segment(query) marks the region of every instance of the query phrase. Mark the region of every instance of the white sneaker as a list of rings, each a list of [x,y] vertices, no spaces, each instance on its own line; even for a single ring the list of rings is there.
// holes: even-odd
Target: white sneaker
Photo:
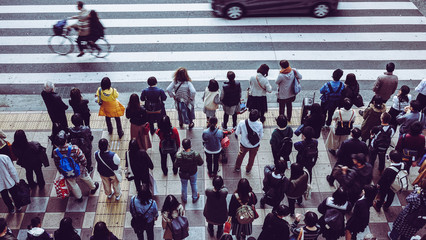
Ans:
[[[111,199],[114,194],[114,192],[111,192],[112,193],[106,196],[108,197],[106,198]]]
[[[118,197],[117,195],[115,199],[117,201],[119,201],[122,195],[122,193],[120,193]]]

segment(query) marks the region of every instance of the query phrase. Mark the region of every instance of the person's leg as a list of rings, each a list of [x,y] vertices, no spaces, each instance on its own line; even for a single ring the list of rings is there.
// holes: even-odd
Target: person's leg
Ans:
[[[386,194],[387,192],[387,196],[386,201],[383,206],[384,210],[387,210],[391,205],[394,199],[395,195],[395,193],[389,188],[388,190],[387,188]]]
[[[380,210],[383,205],[385,199],[387,195],[387,191],[380,189],[376,197],[376,199],[377,199],[373,205],[376,210],[380,211]]]
[[[292,116],[292,103],[294,100],[294,98],[291,98],[286,100],[287,114],[287,119],[290,123]]]
[[[88,172],[92,172],[93,171],[92,162],[92,151],[91,146],[89,149],[88,147],[84,153],[85,156],[87,161],[86,168],[87,168]]]
[[[385,167],[385,158],[386,152],[379,152],[378,155],[379,161],[379,165],[378,169],[380,173],[382,173]]]
[[[327,126],[330,126],[332,121],[332,117],[336,108],[336,106],[331,106],[333,107],[328,108],[327,113],[328,111],[327,116],[327,120],[326,122]]]
[[[33,172],[34,172],[33,168],[29,167],[27,167],[28,168],[25,168],[26,173],[26,177],[28,184],[32,187],[34,187],[38,184],[34,181]]]
[[[142,183],[143,183],[141,179],[136,177],[134,177],[134,181],[135,187],[137,191],[137,193],[140,192]]]
[[[378,153],[378,151],[376,149],[372,148],[370,148],[370,152],[369,161],[370,163],[374,170],[374,168],[375,163]]]
[[[238,170],[241,168],[241,165],[244,158],[246,154],[249,150],[250,149],[246,148],[240,144],[240,148],[236,161],[235,169]]]
[[[78,184],[77,183],[75,178],[68,178],[66,179],[65,179],[68,186],[70,190],[73,194],[76,199],[81,199],[82,197],[82,193],[80,188]]]
[[[0,192],[0,193],[3,201],[7,207],[9,211],[10,212],[14,210],[14,206],[11,199],[9,195],[9,193],[8,189],[5,189]]]
[[[104,190],[104,193],[108,196],[112,194],[111,185],[111,179],[108,177],[100,176],[101,178]]]
[[[116,176],[114,174],[114,176],[109,179],[111,179],[111,183],[115,194],[116,198],[119,198],[121,194],[121,190],[120,183]]]
[[[295,212],[295,204],[296,200],[294,199],[288,198],[288,199],[290,214],[293,214],[294,216]]]
[[[37,183],[40,189],[44,188],[45,184],[45,182],[41,167],[41,166],[38,168],[34,169],[35,175],[36,173]]]
[[[302,196],[301,198],[300,196],[297,200],[297,202],[299,205],[302,204],[303,200]]]
[[[389,235],[390,239],[393,240],[398,240],[399,236],[400,238],[400,233],[398,232],[399,231],[394,228],[396,227],[393,227]]]
[[[107,127],[109,134],[112,134],[113,133],[113,129],[111,121],[111,118],[109,117],[105,117],[106,122],[107,126]]]
[[[123,129],[122,131],[122,126],[120,117],[115,117],[116,124],[117,128],[117,132],[119,136],[120,139],[124,134]]]
[[[197,174],[198,176],[197,171],[194,175],[190,176],[190,181],[192,192],[192,197],[194,201],[198,199],[198,195],[197,182]]]
[[[176,153],[171,153],[170,156],[173,166],[173,173],[175,176],[178,172],[178,168],[174,166],[176,159]]]
[[[136,232],[137,238],[139,240],[144,240],[144,231],[143,230],[139,230]]]
[[[260,113],[260,120],[263,124],[264,123],[266,119],[264,115],[265,115],[265,111],[261,110],[263,111],[259,111]]]
[[[225,112],[224,113],[224,117],[222,118],[224,118],[222,126],[225,130],[227,128],[227,124],[229,119],[229,115]]]
[[[213,155],[206,152],[205,154],[206,156],[207,168],[209,176],[213,173],[212,167]]]
[[[284,115],[285,109],[286,103],[285,105],[285,100],[283,99],[278,99],[279,107],[279,115]]]
[[[90,127],[90,114],[85,114],[83,118],[84,125]]]
[[[218,226],[217,233],[217,237],[218,239],[222,236],[223,232],[223,224],[219,224]]]
[[[153,116],[157,114],[148,114],[148,121],[150,125],[150,132],[152,136],[155,132],[155,128],[154,126],[155,120],[155,116]]]
[[[147,235],[147,239],[150,240],[154,240],[154,225],[155,221],[152,222],[147,224],[147,226],[145,230],[146,230]]]
[[[80,178],[89,188],[89,189],[93,191],[94,190],[97,188],[95,184],[95,183],[90,176],[90,175],[87,174],[84,176],[81,175]]]
[[[246,168],[246,172],[250,172],[253,166],[255,158],[257,154],[259,147],[260,146],[253,148],[249,149],[249,160]]]
[[[80,53],[84,53],[84,49],[82,43],[80,42],[84,41],[84,37],[82,36],[78,36],[77,41],[78,46]]]
[[[208,232],[211,237],[214,237],[214,231],[213,224],[208,223],[208,229],[207,227]]]
[[[220,153],[216,153],[218,154],[214,154],[213,157],[213,174],[215,174],[216,175],[218,171],[219,167],[219,161]]]
[[[187,191],[188,179],[184,179],[180,178],[181,182],[181,198],[184,203],[188,202],[187,201]]]
[[[159,148],[160,155],[161,159],[161,168],[163,172],[164,175],[167,175],[168,174],[167,159],[167,154],[162,154],[161,152],[161,148]]]
[[[237,119],[238,115],[239,114],[235,113],[232,115],[233,124],[233,128],[235,128],[237,125]]]

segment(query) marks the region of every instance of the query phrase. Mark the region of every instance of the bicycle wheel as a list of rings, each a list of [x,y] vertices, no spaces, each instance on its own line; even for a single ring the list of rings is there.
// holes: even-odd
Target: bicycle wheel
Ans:
[[[54,35],[49,38],[48,43],[49,49],[53,52],[62,55],[66,55],[72,52],[73,52],[74,48],[73,40],[63,35]]]
[[[101,38],[97,40],[95,44],[100,48],[100,51],[94,47],[88,45],[90,49],[92,55],[93,55],[98,58],[104,58],[109,55],[112,50],[112,48],[111,46],[106,39],[102,38]]]

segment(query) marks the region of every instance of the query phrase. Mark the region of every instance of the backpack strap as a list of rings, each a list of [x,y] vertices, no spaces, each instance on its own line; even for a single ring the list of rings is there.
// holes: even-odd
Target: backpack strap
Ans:
[[[59,148],[56,148],[55,151],[59,158],[62,159],[63,157],[64,156],[60,153]]]
[[[393,166],[388,167],[398,173],[400,171],[402,170],[399,170],[395,167]]]
[[[68,145],[67,157],[70,158],[71,156],[71,152],[72,148],[71,145]]]
[[[339,87],[336,92],[336,93],[340,93],[342,86],[343,85],[342,82],[340,82]],[[331,84],[330,85],[331,87]]]
[[[328,82],[327,85],[329,89],[330,93],[329,91],[329,94],[334,93],[334,91],[332,87],[330,82]]]

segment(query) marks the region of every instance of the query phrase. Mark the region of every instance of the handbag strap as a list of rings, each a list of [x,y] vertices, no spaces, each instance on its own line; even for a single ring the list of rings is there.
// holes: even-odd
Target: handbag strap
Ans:
[[[153,204],[154,200],[151,199],[151,203],[149,207],[144,213],[140,213],[140,215],[139,214],[136,210],[135,204],[135,200],[136,196],[133,196],[132,199],[132,203],[130,207],[132,208],[132,204],[133,206],[133,210],[136,216],[137,216],[145,215],[151,208]]]
[[[245,122],[246,127],[248,134],[252,134],[253,130],[251,128],[248,123],[248,119],[246,119]]]
[[[177,92],[183,83],[182,81],[175,91],[176,94]]]
[[[115,175],[115,171],[113,170],[112,169],[109,165],[107,165],[101,157],[100,154],[99,150],[97,153],[99,154],[97,154],[102,163],[109,169],[113,172],[114,176]]]
[[[300,84],[300,80],[296,77],[296,73],[297,73],[293,68],[294,77],[295,81],[296,79],[299,84]]]
[[[266,91],[266,88],[262,87],[262,86],[259,81],[258,76],[256,76],[256,79],[259,86],[265,91]]]

